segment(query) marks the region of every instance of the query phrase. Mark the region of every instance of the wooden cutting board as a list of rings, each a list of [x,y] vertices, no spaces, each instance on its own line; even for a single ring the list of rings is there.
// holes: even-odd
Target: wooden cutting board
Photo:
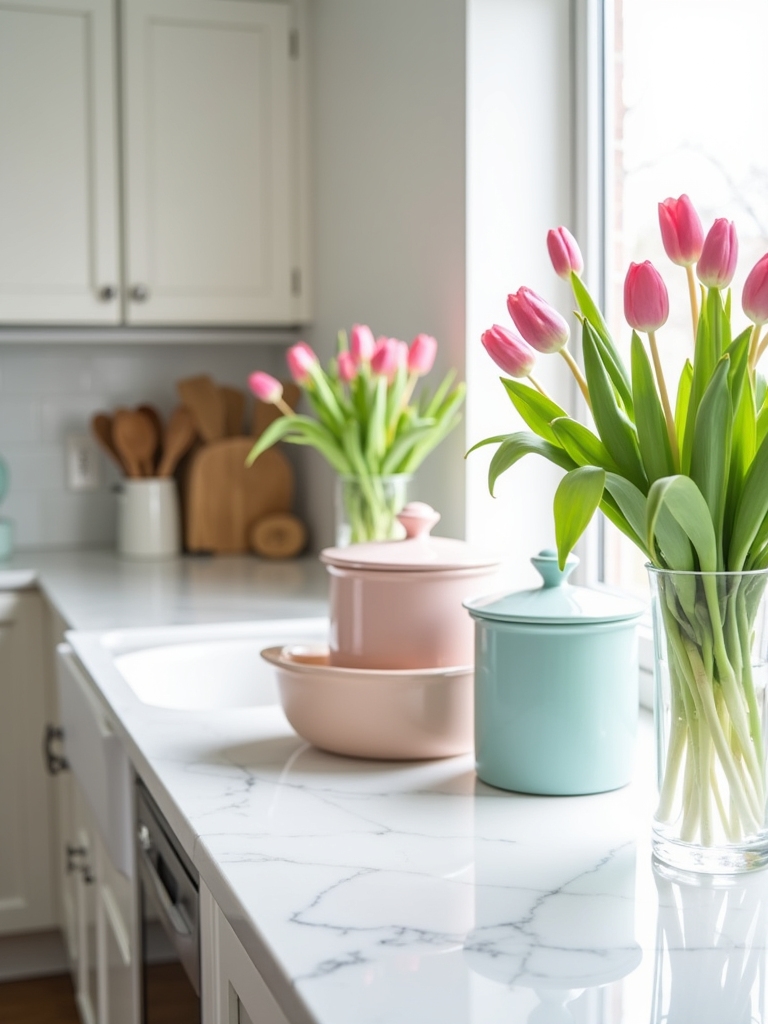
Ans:
[[[189,551],[231,554],[249,551],[250,530],[256,521],[266,515],[291,511],[294,492],[294,475],[291,465],[282,453],[274,447],[263,453],[250,468],[246,469],[245,460],[253,444],[253,437],[232,437],[213,442],[200,448],[196,453],[190,467],[186,490],[185,544]]]

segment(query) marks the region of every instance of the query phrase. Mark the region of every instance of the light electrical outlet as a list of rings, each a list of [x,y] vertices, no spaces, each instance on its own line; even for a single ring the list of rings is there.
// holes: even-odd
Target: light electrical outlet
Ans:
[[[93,491],[98,489],[100,482],[100,455],[95,441],[88,434],[73,434],[66,437],[66,476],[68,489],[76,492]]]

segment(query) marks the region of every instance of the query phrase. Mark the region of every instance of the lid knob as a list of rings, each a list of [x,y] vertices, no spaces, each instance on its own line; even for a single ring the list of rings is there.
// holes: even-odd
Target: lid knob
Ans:
[[[565,583],[570,575],[579,563],[578,556],[570,555],[563,570],[559,568],[557,552],[551,549],[543,549],[538,555],[531,558],[531,562],[542,577],[544,589],[560,586]]]
[[[408,503],[396,517],[405,530],[407,539],[414,539],[428,536],[431,530],[441,518],[440,514],[426,503],[416,501]]]

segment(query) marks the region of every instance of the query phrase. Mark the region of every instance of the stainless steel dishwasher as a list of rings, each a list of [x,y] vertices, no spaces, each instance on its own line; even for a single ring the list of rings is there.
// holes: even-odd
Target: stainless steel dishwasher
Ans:
[[[142,960],[143,1024],[201,1024],[200,986],[199,876],[189,859],[173,836],[171,829],[142,783],[137,781],[137,859],[140,894]]]

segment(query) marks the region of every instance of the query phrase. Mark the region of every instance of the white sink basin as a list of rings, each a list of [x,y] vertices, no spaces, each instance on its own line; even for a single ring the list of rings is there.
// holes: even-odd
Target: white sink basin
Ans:
[[[114,659],[115,666],[136,696],[145,704],[173,709],[200,710],[266,705],[279,703],[274,669],[260,658],[260,651],[267,645],[260,639],[199,642],[152,648],[121,655]]]
[[[172,627],[164,629],[130,630],[100,634],[70,634],[68,639],[89,671],[104,683],[108,674],[115,673],[139,701],[153,707],[192,711],[267,706],[279,703],[275,669],[260,658],[260,650],[270,646],[327,640],[328,622],[324,618],[221,625]]]

